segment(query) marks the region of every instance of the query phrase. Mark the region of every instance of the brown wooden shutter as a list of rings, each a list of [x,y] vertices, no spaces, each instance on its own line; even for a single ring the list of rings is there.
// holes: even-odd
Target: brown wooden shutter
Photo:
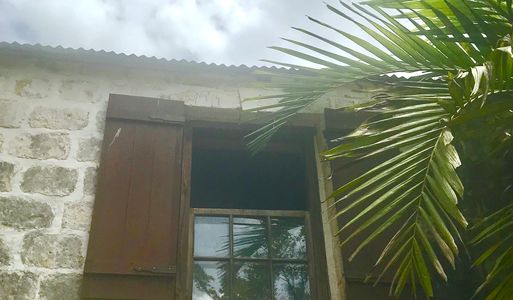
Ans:
[[[183,102],[117,95],[111,95],[109,100],[100,167],[98,175],[97,188],[85,267],[82,294],[84,298],[128,299],[174,299],[176,274],[179,212],[180,206],[182,171],[184,106]]]
[[[348,300],[373,299],[377,300],[390,299],[395,299],[388,295],[389,287],[392,277],[388,276],[384,276],[383,280],[375,287],[370,284],[364,283],[365,277],[371,269],[387,243],[389,232],[382,235],[380,240],[376,240],[363,249],[350,263],[347,258],[366,237],[365,233],[346,244],[342,250],[346,286],[346,296]],[[371,114],[362,112],[357,113],[328,109],[325,112],[326,130],[324,134],[330,147],[336,145],[336,142],[330,142],[330,140],[343,136],[351,132],[364,121],[371,116]],[[341,159],[331,162],[333,187],[336,188],[346,183],[360,175],[365,171],[369,169],[380,161],[373,158],[357,164],[348,164],[349,159]],[[341,227],[351,219],[352,215],[345,215],[337,219]]]

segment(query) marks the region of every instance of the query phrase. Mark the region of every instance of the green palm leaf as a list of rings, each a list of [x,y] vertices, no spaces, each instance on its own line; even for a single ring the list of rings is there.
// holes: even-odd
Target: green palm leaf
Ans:
[[[373,95],[369,101],[345,109],[373,111],[375,115],[350,134],[336,140],[337,145],[321,154],[326,161],[347,157],[357,162],[373,157],[389,157],[333,192],[330,205],[338,210],[332,219],[347,215],[356,216],[340,227],[338,232],[344,245],[362,235],[367,235],[350,256],[352,260],[360,251],[391,229],[393,234],[384,248],[371,273],[378,280],[387,272],[394,272],[391,292],[398,296],[408,284],[415,295],[419,286],[427,297],[433,296],[433,273],[447,281],[447,266],[454,267],[462,242],[459,231],[468,225],[458,206],[465,192],[456,170],[461,164],[456,148],[452,145],[452,132],[460,126],[476,120],[485,120],[497,128],[498,133],[486,138],[504,145],[510,141],[513,116],[513,56],[511,34],[513,17],[511,1],[497,0],[369,0],[356,5],[340,1],[340,6],[326,5],[329,11],[347,22],[353,22],[372,42],[314,18],[308,18],[321,29],[338,32],[340,39],[333,40],[311,30],[293,28],[328,47],[287,39],[296,48],[272,47],[276,50],[317,65],[319,69],[279,63],[292,69],[289,73],[271,73],[274,87],[283,91],[277,95],[249,100],[273,99],[274,103],[260,106],[251,111],[269,111],[269,123],[246,137],[250,151],[259,151],[288,120],[325,95],[340,88],[364,91]],[[513,280],[512,276],[496,275],[504,272],[498,267],[491,271],[485,286],[489,286],[499,278]],[[490,299],[502,299],[512,289],[503,284],[492,291]],[[345,46],[346,40],[357,44],[366,51],[357,51]],[[480,261],[484,261],[501,247],[491,248]],[[500,260],[502,265],[509,263],[508,249]],[[493,236],[501,231],[489,229],[488,235]],[[396,76],[399,72],[409,76]]]
[[[475,264],[480,265],[488,264],[492,266],[490,271],[484,282],[476,293],[477,296],[487,292],[486,300],[501,299],[509,299],[513,293],[513,204],[511,204],[494,213],[483,220],[476,228],[480,230],[471,243],[479,245],[484,243],[488,243],[488,247],[476,261]]]
[[[455,171],[459,164],[458,156],[451,144],[452,136],[448,128],[440,124],[439,120],[448,117],[448,113],[434,102],[420,105],[400,107],[383,107],[384,113],[371,119],[364,125],[367,130],[358,130],[342,140],[340,145],[324,153],[325,159],[333,159],[343,156],[366,158],[388,151],[396,153],[396,163],[384,162],[345,185],[335,190],[331,197],[336,198],[333,205],[342,206],[333,218],[352,212],[355,216],[340,229],[344,245],[359,235],[370,234],[367,239],[359,245],[350,258],[351,259],[376,236],[397,224],[403,224],[383,252],[375,267],[387,270],[393,265],[397,265],[394,292],[400,293],[406,283],[412,280],[419,282],[428,296],[433,296],[432,286],[429,269],[435,270],[442,278],[446,278],[446,273],[441,263],[442,259],[452,264],[459,252],[450,223],[456,222],[463,228],[468,224],[457,208],[458,199],[462,196],[463,188]],[[427,236],[438,236],[438,250],[433,250]],[[369,234],[366,229],[378,223],[380,228]],[[401,118],[401,127],[397,128],[394,121]],[[357,230],[350,226],[360,223]],[[417,126],[421,122],[426,125]]]

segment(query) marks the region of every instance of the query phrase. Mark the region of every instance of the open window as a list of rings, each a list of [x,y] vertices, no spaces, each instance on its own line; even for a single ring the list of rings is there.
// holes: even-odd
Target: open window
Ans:
[[[191,203],[193,214],[192,281],[192,300],[224,299],[319,299],[314,290],[326,292],[327,288],[317,280],[315,262],[309,206],[309,177],[306,153],[308,135],[303,132],[285,133],[278,137],[262,152],[252,156],[246,151],[242,139],[244,131],[237,130],[207,129],[198,128],[193,132],[191,195]],[[317,232],[316,239],[323,234]]]

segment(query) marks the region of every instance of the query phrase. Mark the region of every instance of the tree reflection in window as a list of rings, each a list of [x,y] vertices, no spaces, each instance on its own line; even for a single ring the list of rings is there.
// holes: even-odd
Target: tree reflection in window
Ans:
[[[227,291],[228,293],[229,276],[228,278],[229,270],[229,262],[199,261],[195,261],[193,267],[194,286],[193,289],[193,299],[212,299],[214,300],[229,299]]]
[[[193,284],[193,299],[198,300],[217,299],[260,300],[274,299],[281,300],[293,299],[297,300],[310,299],[310,288],[309,281],[305,226],[304,218],[290,217],[252,217],[232,216],[228,217],[204,216],[195,216],[195,234]],[[213,253],[204,249],[217,249]],[[212,226],[208,226],[208,222],[212,222]],[[201,222],[201,226],[196,225]],[[209,255],[200,255],[205,253]]]

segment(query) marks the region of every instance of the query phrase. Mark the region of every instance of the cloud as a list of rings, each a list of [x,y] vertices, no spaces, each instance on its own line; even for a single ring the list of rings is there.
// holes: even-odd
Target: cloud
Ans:
[[[279,37],[289,37],[308,40],[291,29],[291,26],[310,27],[305,14],[313,15],[322,19],[340,23],[340,18],[336,17],[326,9],[320,0],[131,0],[85,0],[81,1],[55,0],[36,1],[22,0],[2,0],[0,4],[0,39],[10,42],[14,41],[76,48],[80,47],[142,55],[230,64],[261,65],[259,59],[266,58],[290,61],[298,61],[265,48],[271,45],[285,45]],[[335,38],[335,33],[329,31],[328,35]]]

